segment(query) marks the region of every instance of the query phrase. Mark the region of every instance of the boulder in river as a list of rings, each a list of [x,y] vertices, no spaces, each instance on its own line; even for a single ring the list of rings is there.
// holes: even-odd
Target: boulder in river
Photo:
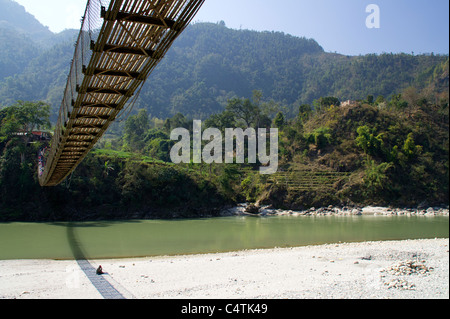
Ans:
[[[260,210],[261,209],[257,206],[253,204],[251,204],[246,207],[245,212],[252,214],[259,214]]]

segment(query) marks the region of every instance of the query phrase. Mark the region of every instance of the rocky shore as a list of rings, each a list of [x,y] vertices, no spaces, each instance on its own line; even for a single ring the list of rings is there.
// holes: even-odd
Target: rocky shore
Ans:
[[[315,208],[313,207],[307,210],[299,211],[276,209],[271,206],[260,206],[253,204],[242,203],[235,207],[226,209],[222,212],[224,216],[235,216],[248,215],[265,217],[263,216],[291,216],[295,217],[306,216],[360,216],[364,215],[381,216],[425,216],[429,217],[434,216],[449,216],[449,207],[430,207],[426,208],[422,207],[414,208],[402,208],[380,207],[373,206],[361,207],[349,207],[351,206],[336,207],[331,205],[327,207]]]

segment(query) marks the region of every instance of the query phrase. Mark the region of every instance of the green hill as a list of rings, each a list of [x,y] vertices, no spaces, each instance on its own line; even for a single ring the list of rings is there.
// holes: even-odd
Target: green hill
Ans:
[[[299,105],[312,102],[323,96],[335,96],[342,101],[357,99],[369,95],[389,97],[412,85],[421,89],[433,83],[441,90],[448,86],[448,56],[429,55],[391,54],[355,56],[347,56],[325,52],[317,42],[311,39],[301,38],[278,32],[262,32],[229,29],[222,23],[197,23],[189,27],[179,38],[146,83],[136,104],[136,108],[145,109],[154,117],[165,118],[181,112],[187,116],[203,119],[224,109],[229,98],[236,97],[250,97],[253,90],[261,90],[266,100],[273,100],[289,110],[287,116],[295,116]],[[73,53],[76,30],[68,30],[59,34],[53,34],[41,25],[18,4],[9,0],[0,0],[0,7],[0,60],[0,105],[10,105],[19,100],[44,100],[52,105],[54,121],[62,98],[62,94]],[[13,19],[4,12],[11,12],[17,18]],[[446,71],[446,76],[439,78]]]
[[[76,29],[39,38],[28,27],[37,21],[12,1],[0,0],[0,14],[12,8],[20,19],[8,20],[0,15],[0,220],[71,220],[194,217],[218,215],[221,207],[243,201],[266,203],[280,208],[297,209],[334,205],[387,205],[398,206],[449,205],[449,57],[437,55],[383,54],[379,55],[347,56],[325,52],[316,41],[280,33],[229,29],[224,24],[200,23],[191,25],[176,42],[145,85],[135,106],[137,111],[120,124],[115,124],[64,184],[51,188],[40,188],[37,179],[37,154],[48,142],[31,142],[16,133],[19,127],[48,124],[48,106],[42,103],[14,103],[18,101],[45,101],[51,105],[50,119],[55,121],[73,54]],[[203,120],[203,128],[254,127],[279,127],[279,172],[272,176],[259,175],[259,165],[188,164],[176,165],[170,163],[171,131],[179,126],[192,130],[192,118]],[[43,29],[35,27],[37,34]]]

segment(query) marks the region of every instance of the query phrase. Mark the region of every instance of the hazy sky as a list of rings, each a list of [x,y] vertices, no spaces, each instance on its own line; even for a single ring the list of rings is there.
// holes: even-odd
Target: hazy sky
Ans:
[[[387,52],[426,53],[449,53],[449,0],[276,0],[207,0],[193,21],[211,22],[225,21],[227,26],[236,29],[280,31],[294,35],[315,39],[326,51],[352,55]],[[68,28],[79,29],[81,16],[83,15],[87,0],[14,0],[22,5],[43,24],[49,27],[51,31],[58,32]],[[379,9],[379,28],[367,28],[366,20],[373,12],[365,12],[369,4],[376,4]]]

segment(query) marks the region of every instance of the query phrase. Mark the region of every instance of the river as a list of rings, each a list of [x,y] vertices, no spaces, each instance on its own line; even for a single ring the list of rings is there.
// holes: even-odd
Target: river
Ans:
[[[422,216],[342,216],[307,217],[274,216],[262,218],[256,217],[230,217],[189,220],[156,220],[110,221],[62,223],[0,223],[0,260],[17,259],[91,259],[137,257],[207,253],[278,247],[291,247],[332,243],[413,239],[449,238],[449,216],[426,217]]]

